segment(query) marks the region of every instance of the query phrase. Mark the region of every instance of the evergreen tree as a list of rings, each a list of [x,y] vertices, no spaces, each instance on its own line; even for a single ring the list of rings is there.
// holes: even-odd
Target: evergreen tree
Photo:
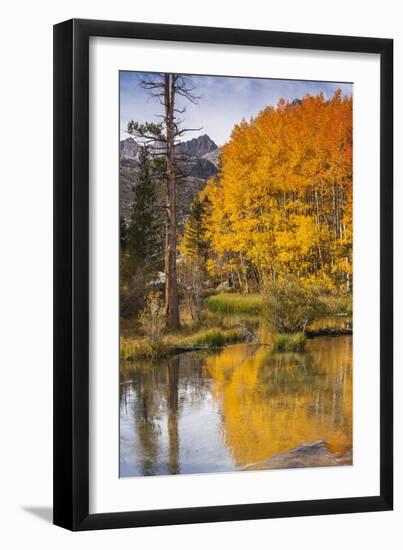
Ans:
[[[120,247],[121,253],[125,253],[127,245],[127,226],[123,216],[120,216],[120,228],[119,233],[120,243]]]
[[[138,172],[135,183],[133,186],[133,203],[126,232],[126,249],[130,259],[130,263],[135,267],[142,266],[148,269],[155,269],[161,258],[162,243],[161,240],[161,227],[158,214],[156,187],[152,172],[152,163],[147,146],[142,146],[139,153]]]
[[[180,247],[181,251],[184,256],[197,258],[205,261],[208,253],[208,242],[206,237],[205,218],[210,205],[207,195],[204,199],[200,200],[199,197],[196,197],[191,207],[189,217],[186,224],[185,231]]]
[[[206,197],[202,200],[198,197],[196,197],[191,207],[189,216],[185,227],[185,231],[179,247],[184,259],[181,263],[180,276],[180,284],[186,300],[193,321],[201,323],[204,317],[203,312],[204,291],[207,280],[207,262],[209,245],[206,235],[205,219],[210,207],[210,200]]]

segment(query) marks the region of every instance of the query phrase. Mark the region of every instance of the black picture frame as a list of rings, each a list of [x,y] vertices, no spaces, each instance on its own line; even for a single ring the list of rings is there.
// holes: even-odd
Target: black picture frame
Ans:
[[[393,39],[334,36],[249,30],[73,19],[54,26],[54,524],[72,530],[84,530],[224,521],[391,510],[393,506],[393,226]],[[89,513],[89,182],[89,39],[93,36],[172,41],[333,51],[375,53],[381,56],[380,188],[381,229],[380,288],[380,404],[380,490],[378,495],[350,498],[217,506],[94,514]]]

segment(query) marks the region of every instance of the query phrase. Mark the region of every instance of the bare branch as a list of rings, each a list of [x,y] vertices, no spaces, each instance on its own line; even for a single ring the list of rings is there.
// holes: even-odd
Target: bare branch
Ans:
[[[140,81],[139,86],[147,90],[161,89],[164,90],[164,82],[162,77],[160,81],[156,80],[150,80],[144,79]]]
[[[182,135],[187,132],[194,131],[200,131],[204,128],[202,127],[198,127],[200,128],[184,128],[175,132],[175,137],[181,136]]]

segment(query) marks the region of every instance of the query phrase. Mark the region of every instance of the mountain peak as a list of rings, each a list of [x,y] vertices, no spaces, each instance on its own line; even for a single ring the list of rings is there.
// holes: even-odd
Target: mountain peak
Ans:
[[[120,154],[122,158],[129,159],[137,159],[137,156],[140,148],[136,141],[131,136],[121,141],[120,142]]]
[[[200,136],[190,139],[189,141],[183,142],[179,145],[181,150],[199,158],[219,148],[210,137],[206,134]]]
[[[205,134],[183,142],[178,145],[178,149],[196,158],[201,158],[210,153],[217,150],[218,146],[214,142],[207,134]],[[139,149],[140,147],[133,137],[129,137],[120,141],[120,153],[123,158],[137,160]]]

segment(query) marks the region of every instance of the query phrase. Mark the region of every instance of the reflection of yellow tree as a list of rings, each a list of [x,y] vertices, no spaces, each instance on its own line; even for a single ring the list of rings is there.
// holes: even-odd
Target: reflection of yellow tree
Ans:
[[[225,349],[221,355],[207,358],[207,364],[210,374],[216,382],[213,390],[215,399],[220,402],[223,417],[225,444],[230,448],[237,467],[264,460],[275,454],[287,451],[304,442],[310,442],[321,438],[325,439],[330,450],[337,455],[343,455],[352,449],[352,391],[351,368],[351,337],[334,339],[310,342],[311,354],[272,355],[264,348],[260,348],[251,356],[247,346],[235,346]]]

